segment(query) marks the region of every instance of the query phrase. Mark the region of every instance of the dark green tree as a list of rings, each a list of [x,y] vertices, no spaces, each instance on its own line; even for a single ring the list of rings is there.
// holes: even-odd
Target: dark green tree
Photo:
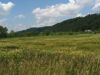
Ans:
[[[8,35],[10,37],[14,37],[15,35],[14,29],[13,31],[12,29]]]
[[[7,37],[7,33],[8,29],[6,27],[0,26],[0,38],[6,38]]]

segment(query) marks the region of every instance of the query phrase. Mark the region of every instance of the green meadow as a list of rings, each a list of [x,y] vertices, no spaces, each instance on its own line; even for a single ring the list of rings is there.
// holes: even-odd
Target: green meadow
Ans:
[[[43,36],[25,37],[20,37],[14,38],[0,39],[0,75],[100,75],[100,34],[79,34],[75,35],[61,35]]]

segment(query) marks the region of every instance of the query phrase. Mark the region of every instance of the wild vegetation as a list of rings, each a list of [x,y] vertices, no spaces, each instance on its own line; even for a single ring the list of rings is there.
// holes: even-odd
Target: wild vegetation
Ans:
[[[42,36],[26,37],[14,38],[0,39],[0,75],[100,75],[100,34],[79,34],[75,35],[65,35],[59,36],[61,35],[47,36]]]

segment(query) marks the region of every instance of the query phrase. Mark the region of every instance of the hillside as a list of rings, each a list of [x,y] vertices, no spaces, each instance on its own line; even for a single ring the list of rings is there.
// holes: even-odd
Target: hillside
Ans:
[[[54,32],[71,32],[69,31],[77,32],[86,30],[90,29],[88,30],[96,31],[100,29],[100,14],[90,14],[92,15],[88,15],[84,17],[77,17],[72,19],[66,20],[60,23],[58,23],[55,25],[47,27],[33,28],[32,28],[25,30],[17,32],[16,31],[16,35],[24,35],[22,36],[29,35],[37,35],[41,33]]]

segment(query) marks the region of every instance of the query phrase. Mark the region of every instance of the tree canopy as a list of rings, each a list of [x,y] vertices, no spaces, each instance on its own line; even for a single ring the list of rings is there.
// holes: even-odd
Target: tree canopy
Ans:
[[[0,38],[6,38],[7,37],[7,33],[8,29],[6,27],[0,26]]]

